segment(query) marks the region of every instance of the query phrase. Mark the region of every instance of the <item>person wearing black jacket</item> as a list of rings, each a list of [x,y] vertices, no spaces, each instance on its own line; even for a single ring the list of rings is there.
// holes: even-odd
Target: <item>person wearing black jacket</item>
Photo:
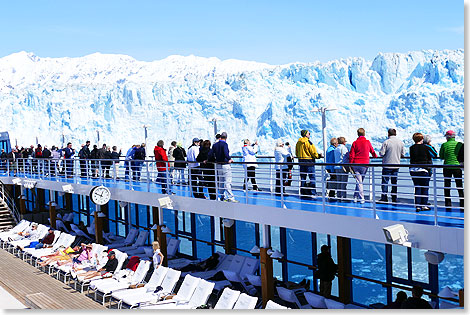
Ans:
[[[331,294],[332,282],[334,280],[338,267],[334,262],[331,256],[330,249],[331,247],[327,245],[321,245],[321,253],[317,257],[317,270],[315,274],[316,278],[320,279],[320,294],[326,298],[330,298]]]
[[[98,149],[97,145],[93,145],[93,148],[90,153],[89,158],[90,159],[91,159],[90,163],[90,167],[92,171],[92,175],[93,177],[97,177],[98,169],[98,164],[96,160],[97,158],[98,160],[98,153],[99,149]]]
[[[422,211],[431,210],[428,206],[428,194],[431,172],[431,168],[418,166],[410,166],[410,172],[415,188],[415,204],[417,212]],[[430,148],[423,143],[424,136],[420,133],[415,133],[412,138],[415,144],[410,147],[410,164],[415,165],[432,164],[432,156],[430,150]]]
[[[205,140],[200,147],[198,157],[197,155],[196,161],[200,163],[199,169],[201,169],[204,186],[208,187],[209,196],[211,200],[216,200],[215,177],[215,168],[214,164],[215,160],[213,159],[208,159],[208,154],[211,148],[211,144],[210,140]],[[208,161],[205,164],[204,161]]]
[[[117,150],[117,146],[113,146],[112,148],[113,150],[111,153],[111,159],[112,159],[114,163],[113,172],[113,176],[116,180],[118,178],[117,175],[118,172],[117,172],[119,165],[120,157],[122,153],[121,150],[118,153]]]
[[[104,153],[104,157],[105,161],[102,161],[103,169],[103,177],[106,178],[111,178],[110,174],[109,176],[110,169],[113,163],[112,158],[111,148],[108,145]]]
[[[412,289],[412,296],[408,298],[402,303],[401,308],[404,309],[432,309],[431,305],[430,305],[426,300],[422,299],[423,292],[423,288],[419,286],[415,285]]]
[[[181,143],[177,143],[177,147],[173,150],[173,156],[175,160],[174,164],[175,172],[175,184],[186,184],[185,180],[184,179],[184,169],[186,168],[186,164],[185,159],[187,155],[185,150],[182,146]]]
[[[80,163],[81,175],[82,177],[86,177],[87,175],[87,163],[89,162],[86,160],[90,158],[90,152],[89,148],[90,144],[90,141],[86,141],[86,143],[81,149],[78,154],[79,155]]]

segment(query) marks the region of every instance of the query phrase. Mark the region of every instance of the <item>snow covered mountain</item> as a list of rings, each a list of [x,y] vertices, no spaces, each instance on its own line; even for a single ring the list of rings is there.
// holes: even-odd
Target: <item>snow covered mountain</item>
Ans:
[[[151,149],[159,139],[165,140],[166,147],[171,140],[177,140],[188,146],[193,136],[213,140],[213,123],[208,120],[217,117],[218,131],[228,131],[231,153],[239,152],[244,138],[257,139],[263,154],[272,154],[275,140],[279,138],[295,143],[302,129],[309,129],[313,135],[311,139],[322,151],[321,113],[311,111],[322,106],[333,107],[338,110],[327,112],[327,137],[345,136],[350,144],[356,137],[356,129],[363,126],[376,149],[386,137],[387,128],[396,127],[399,135],[409,146],[413,132],[423,132],[432,136],[435,144],[443,143],[444,131],[454,129],[462,140],[464,135],[464,50],[428,51],[406,53],[381,53],[372,61],[356,58],[336,60],[326,63],[295,63],[284,65],[271,65],[253,62],[191,56],[172,56],[155,62],[142,62],[125,55],[106,55],[97,53],[79,58],[41,58],[31,53],[21,52],[0,58],[0,115],[2,119],[0,131],[9,131],[12,143],[17,139],[19,145],[34,144],[36,136],[41,144],[61,145],[62,134],[78,148],[87,138],[96,144],[99,129],[100,141],[126,149],[132,144],[144,141],[144,125],[149,126],[147,143]]]

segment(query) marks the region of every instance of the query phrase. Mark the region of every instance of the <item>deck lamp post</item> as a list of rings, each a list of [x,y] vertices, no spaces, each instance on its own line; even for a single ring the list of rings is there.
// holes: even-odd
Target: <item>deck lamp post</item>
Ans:
[[[100,134],[99,130],[96,130],[97,136],[97,144],[99,144],[100,140]]]
[[[214,137],[217,133],[217,121],[222,121],[222,119],[215,117],[207,121],[212,122],[214,123]]]
[[[326,162],[327,138],[326,140],[326,112],[329,111],[337,110],[337,108],[333,107],[328,107],[322,106],[317,109],[312,110],[312,112],[321,112],[322,114],[322,132],[323,146],[324,162]]]
[[[148,136],[147,131],[148,126],[147,125],[143,125],[144,131],[144,142],[147,147],[147,134]]]

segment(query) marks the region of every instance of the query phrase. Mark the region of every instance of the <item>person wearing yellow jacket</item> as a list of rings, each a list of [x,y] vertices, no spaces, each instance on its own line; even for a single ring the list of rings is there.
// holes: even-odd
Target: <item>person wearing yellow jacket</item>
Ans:
[[[307,130],[301,130],[301,136],[296,145],[296,157],[298,158],[300,165],[301,191],[300,190],[301,197],[316,197],[315,173],[314,164],[316,159],[320,158],[322,156],[317,152],[316,148],[310,140],[310,132]],[[307,175],[308,175],[310,181],[311,182],[307,183]]]

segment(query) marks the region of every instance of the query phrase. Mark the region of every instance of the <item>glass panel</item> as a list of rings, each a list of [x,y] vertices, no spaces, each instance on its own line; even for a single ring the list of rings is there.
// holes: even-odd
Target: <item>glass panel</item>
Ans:
[[[148,207],[144,205],[138,205],[139,217],[139,226],[144,227],[151,227],[148,222]]]
[[[187,232],[191,232],[191,213],[189,212],[184,212],[185,220],[185,224],[184,231]]]
[[[192,246],[192,242],[185,238],[179,238],[181,241],[179,248],[179,251],[180,253],[192,256],[193,255]]]
[[[236,221],[236,247],[242,249],[250,251],[256,244],[255,233],[255,224],[250,222],[240,221]],[[241,252],[237,253],[241,255]]]
[[[392,275],[399,278],[408,279],[408,272],[407,251],[407,247],[396,245],[392,245]]]
[[[427,283],[429,282],[429,276],[428,263],[425,258],[423,254],[427,251],[426,250],[414,248],[411,249],[412,257],[412,280]]]
[[[292,281],[293,282],[298,283],[304,279],[309,280],[310,280],[310,290],[313,290],[313,271],[311,270],[306,267],[290,263],[287,264],[288,274],[288,281]]]
[[[446,254],[444,260],[438,265],[439,291],[443,289],[445,286],[449,286],[451,290],[456,291],[460,289],[464,288],[464,257],[458,255]]]
[[[286,229],[286,233],[287,253],[288,260],[299,262],[311,265],[312,263],[312,247],[311,236],[310,232],[291,229]]]
[[[316,247],[317,249],[317,253],[321,253],[321,246],[324,245],[328,245],[328,239],[327,234],[316,233],[317,241]]]
[[[387,290],[379,284],[374,283],[367,281],[356,279],[352,279],[352,289],[353,301],[357,303],[362,304],[367,306],[374,303],[380,303],[387,304]]]
[[[351,264],[352,274],[361,276],[376,280],[386,281],[386,273],[385,250],[385,245],[378,243],[351,239]]]
[[[397,297],[397,293],[400,291],[402,291],[406,293],[408,297],[411,297],[411,290],[412,286],[405,285],[400,283],[399,285],[402,286],[410,288],[410,290],[405,290],[393,287],[392,288],[392,301],[389,302],[395,301]],[[422,296],[425,300],[427,296],[425,295]]]
[[[202,240],[210,242],[211,240],[211,223],[210,216],[195,214],[196,228],[196,239]],[[205,243],[200,242],[196,242],[197,250],[197,254],[198,258],[202,258],[203,259],[209,257],[212,253],[212,246]]]
[[[273,276],[279,280],[283,281],[282,280],[282,264],[277,260],[273,259]]]
[[[131,203],[130,205],[129,203],[130,209],[130,223],[133,225],[137,225],[137,220],[136,215],[137,211],[136,208],[137,205],[133,203]],[[129,218],[128,219],[129,221]]]
[[[275,226],[271,226],[271,232],[270,230],[271,240],[271,246],[273,250],[279,250],[281,249],[280,242],[280,228]]]
[[[171,210],[163,208],[163,224],[167,226],[174,234],[175,232],[175,210]]]

